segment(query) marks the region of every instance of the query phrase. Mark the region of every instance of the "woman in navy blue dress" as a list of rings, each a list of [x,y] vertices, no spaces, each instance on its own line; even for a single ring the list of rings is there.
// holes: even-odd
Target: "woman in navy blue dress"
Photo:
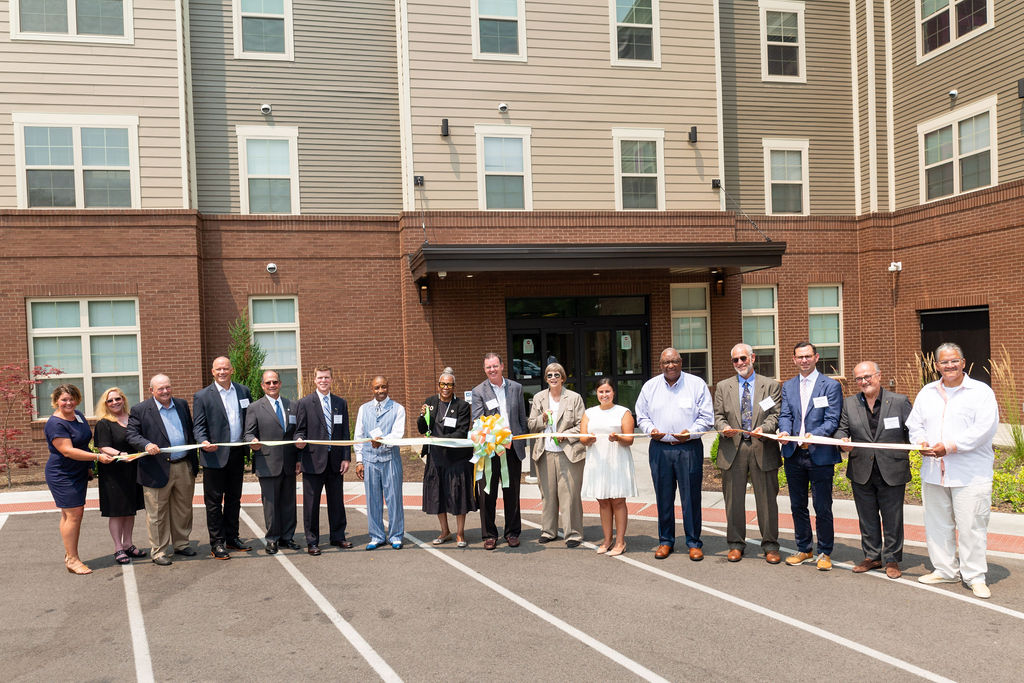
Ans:
[[[57,507],[61,509],[60,530],[65,549],[65,564],[68,571],[75,574],[88,574],[92,572],[79,557],[78,544],[84,508],[89,471],[93,462],[110,463],[114,459],[109,455],[92,453],[88,449],[92,434],[84,415],[76,409],[81,400],[81,393],[75,385],[63,384],[55,388],[51,396],[51,403],[55,411],[47,421],[44,430],[50,454],[45,469],[45,478]]]

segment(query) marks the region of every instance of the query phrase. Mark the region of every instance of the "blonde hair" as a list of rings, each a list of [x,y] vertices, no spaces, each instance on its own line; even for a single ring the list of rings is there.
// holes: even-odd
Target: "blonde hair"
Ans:
[[[112,414],[109,410],[106,402],[111,393],[117,393],[122,399],[123,410],[127,413],[128,409],[127,398],[123,391],[117,387],[111,387],[103,392],[100,397],[96,406],[94,415],[98,420],[103,419],[116,422],[118,418]]]

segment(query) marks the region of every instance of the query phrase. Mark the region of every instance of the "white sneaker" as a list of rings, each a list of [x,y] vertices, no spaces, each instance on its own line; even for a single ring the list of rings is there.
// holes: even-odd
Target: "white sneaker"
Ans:
[[[956,583],[960,580],[957,578],[948,578],[943,576],[937,572],[933,571],[918,578],[918,581],[923,584],[931,585],[945,583]]]
[[[525,478],[525,482],[528,484],[536,484],[538,481],[537,477],[528,475]]]
[[[970,587],[975,596],[982,599],[987,599],[991,597],[991,592],[990,590],[984,581],[975,581]]]

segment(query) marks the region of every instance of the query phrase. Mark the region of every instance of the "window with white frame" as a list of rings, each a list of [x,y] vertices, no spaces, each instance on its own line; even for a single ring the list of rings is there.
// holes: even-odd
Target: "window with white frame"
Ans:
[[[609,0],[611,17],[611,65],[646,66],[660,67],[660,36],[658,0]]]
[[[773,378],[778,378],[778,352],[777,303],[776,288],[772,286],[744,286],[741,293],[742,305],[742,341],[752,347],[755,357],[754,371],[758,374]]]
[[[93,415],[96,400],[108,388],[117,386],[126,394],[130,406],[140,401],[142,394],[141,365],[137,299],[48,299],[27,301],[28,335],[32,366],[49,366],[62,372],[58,375],[44,375],[36,378],[43,381],[36,387],[37,415],[42,416],[50,411],[49,399],[54,387],[69,382],[79,387],[83,397],[79,409],[87,415]]]
[[[816,348],[819,355],[818,371],[827,375],[837,376],[843,374],[842,351],[842,298],[840,285],[815,285],[808,288],[808,339]]]
[[[239,162],[240,196],[241,214],[300,214],[297,147],[298,127],[236,126]]]
[[[138,136],[138,116],[126,116],[13,113],[12,118],[14,125],[17,199],[19,208],[139,208],[140,198]]]
[[[806,83],[805,33],[804,18],[804,3],[792,0],[759,0],[761,66],[762,80],[772,81]]]
[[[711,379],[709,318],[708,287],[703,284],[672,284],[670,289],[672,325],[672,345],[680,354],[684,371],[701,377],[706,383]]]
[[[263,365],[263,369],[277,371],[282,382],[281,391],[286,398],[297,398],[299,390],[299,324],[297,312],[297,299],[293,297],[252,297],[250,301],[250,317],[253,341],[263,349],[267,355]]]
[[[916,4],[918,47],[918,61],[933,56],[953,47],[991,28],[994,24],[994,0],[917,0]]]
[[[926,202],[997,184],[996,115],[996,97],[992,96],[968,107],[961,108],[940,118],[918,126],[920,166],[921,201]]]
[[[470,0],[472,10],[471,14],[473,47],[473,58],[478,59],[489,59],[523,61],[527,60],[525,0]]]
[[[10,0],[10,31],[12,39],[67,41],[133,44],[133,0]]]
[[[664,129],[637,129],[615,128],[612,132],[614,149],[616,210],[624,210],[663,209],[665,204],[664,148]]]
[[[292,0],[232,0],[233,20],[233,36],[234,58],[239,59],[282,60],[294,60]]]
[[[475,129],[477,146],[478,186],[479,208],[483,210],[532,210],[532,185],[530,151],[530,141],[531,131],[530,127],[490,126],[477,125]]]
[[[809,141],[789,139],[763,139],[766,209],[766,214],[786,214],[807,215],[809,211],[808,161]]]

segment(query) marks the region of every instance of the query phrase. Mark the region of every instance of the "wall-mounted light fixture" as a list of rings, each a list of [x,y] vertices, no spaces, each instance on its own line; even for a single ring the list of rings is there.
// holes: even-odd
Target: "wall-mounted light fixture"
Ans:
[[[688,141],[691,143],[695,143],[698,141],[697,128],[696,126],[691,126],[689,130],[688,137]]]
[[[725,275],[723,270],[719,268],[716,268],[711,271],[712,279],[712,285],[714,294],[719,297],[724,296],[725,282]]]
[[[449,136],[449,120],[446,118],[442,118],[441,121],[440,135],[443,137]]]
[[[419,279],[416,281],[418,300],[421,305],[425,305],[430,303],[429,290],[426,277]]]

